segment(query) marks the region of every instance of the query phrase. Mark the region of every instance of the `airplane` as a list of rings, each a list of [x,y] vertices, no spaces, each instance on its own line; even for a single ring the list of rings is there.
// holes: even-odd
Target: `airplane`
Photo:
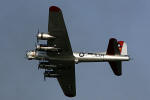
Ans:
[[[127,44],[123,41],[117,41],[117,39],[113,38],[112,37],[109,41],[108,47],[106,52],[96,53],[77,52],[73,52],[67,32],[67,30],[64,21],[62,12],[60,8],[55,6],[50,6],[49,11],[48,31],[49,32],[40,32],[38,31],[37,37],[37,41],[38,45],[36,46],[35,50],[28,51],[26,54],[28,60],[39,60],[39,64],[38,68],[41,69],[45,69],[44,75],[44,79],[48,77],[49,78],[57,78],[58,81],[65,95],[69,97],[73,97],[76,96],[76,91],[75,72],[75,64],[77,64],[83,62],[107,62],[110,64],[111,68],[115,75],[119,76],[122,75],[122,61],[127,61],[131,60],[127,53]],[[42,40],[46,41],[46,44],[40,44],[38,40],[42,41]]]

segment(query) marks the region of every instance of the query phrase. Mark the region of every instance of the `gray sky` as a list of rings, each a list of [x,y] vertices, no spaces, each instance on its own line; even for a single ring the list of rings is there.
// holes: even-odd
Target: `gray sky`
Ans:
[[[148,0],[48,0],[0,0],[0,29],[1,33],[0,40],[1,45],[0,48],[0,67],[1,65],[0,74],[0,99],[3,100],[148,100],[150,97],[150,80],[149,76],[150,70],[149,62],[150,40],[150,1]],[[48,16],[48,7],[54,5],[55,5],[61,8],[63,12],[66,25],[72,46],[74,51],[87,51],[91,52],[106,51],[109,38],[114,37],[119,40],[123,40],[127,42],[128,46],[128,53],[135,59],[132,61],[123,63],[123,75],[120,77],[115,76],[111,70],[109,64],[105,63],[88,63],[80,64],[76,65],[76,82],[77,96],[73,98],[69,98],[64,95],[56,79],[47,79],[47,82],[43,81],[43,71],[37,69],[38,61],[29,61],[25,59],[25,53],[27,49],[33,49],[35,44],[36,38],[34,33],[37,32],[37,28],[39,27],[41,32],[47,32]]]

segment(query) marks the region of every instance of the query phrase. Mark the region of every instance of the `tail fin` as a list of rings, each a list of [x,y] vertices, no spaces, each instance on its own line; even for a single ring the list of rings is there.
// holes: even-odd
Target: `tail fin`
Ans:
[[[123,41],[118,41],[114,38],[111,38],[109,41],[109,42],[106,54],[109,55],[127,55],[127,46],[125,42]],[[110,61],[109,63],[115,75],[119,76],[122,75],[122,65],[121,61]]]
[[[115,38],[111,38],[109,41],[109,42],[106,54],[109,55],[120,55],[120,52],[118,47],[118,43],[116,39]]]

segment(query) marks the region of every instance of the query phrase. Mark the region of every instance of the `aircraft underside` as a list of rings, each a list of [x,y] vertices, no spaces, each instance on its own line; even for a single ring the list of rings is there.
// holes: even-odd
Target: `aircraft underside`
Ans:
[[[48,60],[54,62],[64,62],[73,61],[77,64],[83,62],[102,62],[117,61],[129,61],[130,59],[128,55],[109,55],[101,53],[82,53],[84,52],[76,53],[78,52],[73,53],[73,57],[64,57],[66,56],[62,57],[57,56],[59,57],[49,57],[46,53],[37,51],[29,51],[27,54],[27,58],[30,60]],[[32,52],[32,57],[31,55]]]
[[[61,9],[55,6],[53,6],[49,8],[49,15],[48,28],[48,32],[39,32],[39,30],[38,29],[37,40],[37,44],[38,44],[35,49],[36,50],[28,51],[26,55],[28,60],[39,60],[38,70],[39,69],[43,69],[45,70],[44,75],[44,80],[46,77],[51,78],[57,78],[58,81],[62,89],[64,94],[69,97],[73,97],[76,96],[76,91],[75,72],[75,64],[77,64],[83,62],[107,62],[110,64],[111,68],[115,75],[119,76],[122,75],[122,61],[127,61],[131,60],[127,53],[127,44],[123,41],[118,41],[114,38],[109,39],[108,47],[106,51],[107,52],[97,53],[91,53],[77,52],[73,52],[72,49],[65,25]],[[46,44],[40,44],[40,40],[43,41],[43,40],[47,42]]]

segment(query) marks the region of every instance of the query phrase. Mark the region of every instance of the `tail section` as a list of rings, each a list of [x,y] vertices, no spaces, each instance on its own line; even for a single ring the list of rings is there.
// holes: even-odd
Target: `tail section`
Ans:
[[[123,41],[118,41],[118,47],[121,55],[128,55],[127,52],[127,44]]]
[[[111,38],[109,41],[109,42],[106,54],[109,55],[127,55],[127,44],[123,41],[118,41],[114,38]],[[122,75],[122,65],[121,61],[110,61],[109,63],[115,75],[119,76]]]
[[[120,61],[113,61],[115,62],[112,61],[110,62],[109,63],[115,75],[119,76],[122,75],[122,62]]]
[[[120,52],[118,47],[118,43],[116,39],[115,38],[111,38],[109,41],[109,42],[106,54],[109,55],[120,55]]]

